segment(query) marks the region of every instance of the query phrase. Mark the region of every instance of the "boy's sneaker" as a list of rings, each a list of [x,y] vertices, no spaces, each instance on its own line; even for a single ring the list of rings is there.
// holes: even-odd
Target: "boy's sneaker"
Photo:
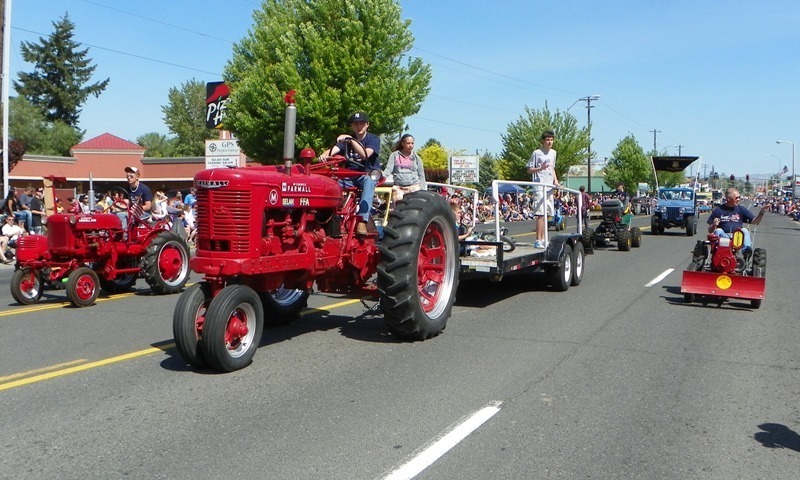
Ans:
[[[536,240],[533,245],[535,249],[536,248],[545,248],[545,242],[542,240]]]

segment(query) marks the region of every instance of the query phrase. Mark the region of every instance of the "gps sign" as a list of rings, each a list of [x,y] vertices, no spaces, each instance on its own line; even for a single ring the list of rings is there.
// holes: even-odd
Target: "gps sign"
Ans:
[[[225,108],[230,92],[229,87],[223,82],[211,82],[206,84],[206,128],[222,129]]]

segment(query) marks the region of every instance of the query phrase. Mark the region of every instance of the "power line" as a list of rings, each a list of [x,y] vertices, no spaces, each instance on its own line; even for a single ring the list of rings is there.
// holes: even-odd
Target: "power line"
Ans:
[[[123,55],[162,64],[212,75],[216,77],[221,77],[221,72],[212,72],[199,69],[170,62],[121,51],[104,47],[91,44],[85,42],[81,42],[81,45],[85,45],[90,47]],[[12,29],[42,36],[46,36],[46,34],[18,27],[11,26]]]

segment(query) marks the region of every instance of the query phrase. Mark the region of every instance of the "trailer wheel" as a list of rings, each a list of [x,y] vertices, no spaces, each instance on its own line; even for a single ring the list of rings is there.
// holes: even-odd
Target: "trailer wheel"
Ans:
[[[260,342],[263,329],[264,319],[261,301],[255,291],[244,285],[229,285],[220,291],[211,301],[206,312],[203,328],[201,346],[204,357],[214,369],[225,372],[238,370],[250,364]]]
[[[584,271],[584,261],[585,257],[583,243],[577,242],[574,247],[572,253],[572,266],[573,270],[571,282],[571,286],[579,286],[582,280]]]
[[[629,251],[632,245],[631,232],[626,229],[620,229],[617,234],[617,238],[618,248],[621,251]]]
[[[176,234],[170,231],[163,231],[154,237],[148,246],[143,261],[143,268],[146,281],[154,292],[160,294],[170,294],[179,292],[185,285],[189,276],[189,251],[184,241]]]
[[[264,312],[264,320],[266,325],[284,325],[288,323],[299,316],[301,311],[307,306],[307,302],[309,295],[307,291],[296,289],[289,289],[281,287],[279,289],[271,291],[258,293]]]
[[[37,303],[40,299],[43,293],[43,284],[42,279],[38,271],[27,268],[14,270],[10,282],[10,288],[12,296],[19,304],[26,305]]]
[[[563,250],[559,259],[559,265],[554,267],[550,267],[549,272],[550,281],[554,291],[563,292],[568,290],[572,281],[573,277],[572,248],[568,244],[564,244]]]
[[[208,282],[200,282],[193,285],[181,294],[176,304],[173,316],[173,333],[177,349],[180,355],[190,366],[201,369],[208,367],[208,363],[203,356],[200,346],[207,309],[211,300],[211,290]]]
[[[640,228],[638,227],[632,227],[631,230],[631,243],[632,247],[637,248],[641,246],[642,233]]]
[[[99,279],[97,273],[93,270],[85,266],[78,268],[69,274],[66,290],[67,297],[74,306],[79,307],[86,307],[94,304],[100,292]]]
[[[384,238],[380,246],[381,260],[377,268],[380,303],[387,326],[394,335],[407,340],[423,340],[437,335],[443,331],[451,313],[459,278],[459,248],[453,213],[443,197],[432,192],[418,191],[404,197],[390,214],[389,221],[384,230]]]
[[[684,293],[684,303],[688,303],[686,304],[693,303],[694,301],[694,294],[690,293]]]

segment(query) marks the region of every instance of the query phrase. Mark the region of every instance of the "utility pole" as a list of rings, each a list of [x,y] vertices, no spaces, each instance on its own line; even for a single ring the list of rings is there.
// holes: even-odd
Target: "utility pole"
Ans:
[[[591,145],[591,108],[593,108],[591,102],[599,99],[601,95],[593,95],[580,98],[576,101],[585,101],[587,110],[587,127],[589,136],[588,140],[587,155],[587,187],[588,193],[592,193],[591,180],[591,162],[592,158]]]
[[[661,131],[655,130],[655,129],[651,131],[648,132],[652,132],[654,137],[653,150],[655,152],[657,152],[657,142],[656,137],[657,139],[657,133],[661,133]]]

